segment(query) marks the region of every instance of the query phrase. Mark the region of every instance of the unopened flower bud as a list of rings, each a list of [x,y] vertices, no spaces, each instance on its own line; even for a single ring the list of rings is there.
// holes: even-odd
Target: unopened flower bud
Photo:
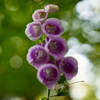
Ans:
[[[52,4],[49,4],[45,6],[45,10],[49,13],[54,13],[60,8],[56,5]]]

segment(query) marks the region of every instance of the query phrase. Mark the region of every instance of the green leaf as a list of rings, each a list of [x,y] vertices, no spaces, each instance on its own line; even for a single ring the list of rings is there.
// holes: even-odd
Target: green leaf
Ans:
[[[44,97],[39,100],[48,100],[48,97]]]

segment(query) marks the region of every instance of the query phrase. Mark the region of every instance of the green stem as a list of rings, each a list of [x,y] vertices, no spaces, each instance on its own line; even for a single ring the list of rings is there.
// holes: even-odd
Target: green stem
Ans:
[[[70,85],[81,82],[85,82],[83,81],[76,81],[78,82],[74,82],[70,84],[68,85]]]
[[[50,96],[49,98],[53,97],[57,97],[59,95],[52,95],[54,96]]]
[[[49,100],[50,93],[50,89],[47,89],[47,94],[48,100]]]

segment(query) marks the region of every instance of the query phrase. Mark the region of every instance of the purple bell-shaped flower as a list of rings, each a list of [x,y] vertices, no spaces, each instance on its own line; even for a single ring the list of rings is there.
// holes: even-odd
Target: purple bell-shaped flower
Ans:
[[[30,64],[36,68],[37,69],[43,64],[44,64],[48,62],[50,58],[48,54],[44,48],[44,47],[40,45],[36,45],[32,47],[28,50],[27,59],[27,60],[29,63]]]
[[[63,35],[64,29],[60,20],[56,18],[49,18],[49,20],[48,18],[42,26],[42,29],[45,34],[49,37],[55,37],[55,38],[60,36],[62,33]]]
[[[61,71],[68,81],[69,80],[70,80],[74,77],[74,75],[75,77],[78,72],[78,63],[76,59],[72,57],[65,57],[67,58],[63,58],[60,63],[59,66],[60,71]]]
[[[25,33],[30,40],[35,41],[40,38],[43,34],[41,27],[41,23],[39,22],[33,22],[28,24],[26,29],[25,32]]]
[[[57,81],[58,81],[60,77],[60,73],[58,69],[54,64],[49,63],[47,64],[43,64],[43,65],[39,67],[37,75],[38,80],[43,84],[46,85],[47,88],[50,89],[54,89]]]
[[[56,38],[50,38],[49,37],[48,42],[46,38],[46,43],[45,48],[48,53],[56,59],[61,59],[61,57],[62,57],[66,54],[68,50],[68,45],[67,47],[66,40],[64,38],[60,37]]]
[[[46,10],[42,9],[40,9],[36,10],[33,14],[32,17],[34,21],[38,21],[42,22],[45,21],[46,17],[47,19],[48,13]]]

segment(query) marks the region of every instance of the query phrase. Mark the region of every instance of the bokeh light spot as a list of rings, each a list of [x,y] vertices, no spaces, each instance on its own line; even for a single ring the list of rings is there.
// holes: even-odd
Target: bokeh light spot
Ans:
[[[81,85],[76,85],[78,86],[74,85],[76,86],[72,86],[70,90],[70,94],[72,98],[82,99],[83,98],[86,96],[86,88],[85,87]]]
[[[72,47],[79,44],[79,42],[76,38],[72,37],[67,41],[68,47]]]
[[[20,56],[16,55],[15,55],[11,57],[10,61],[10,65],[14,68],[18,68],[22,66],[23,62],[22,58]]]
[[[80,22],[76,19],[75,18],[72,22],[72,30],[76,30],[80,28]],[[77,34],[76,32],[75,34]]]
[[[61,20],[62,24],[62,25],[64,28],[64,32],[68,31],[70,28],[69,23],[67,21],[63,20]]]
[[[27,100],[24,98],[18,97],[14,97],[9,100]]]
[[[88,41],[91,43],[93,43],[100,42],[100,34],[99,33],[95,31],[92,31],[88,33],[88,37],[91,37],[87,39],[89,40]]]
[[[94,14],[92,11],[88,10],[85,11],[84,11],[79,15],[79,19],[83,20],[87,20],[91,18]]]
[[[81,1],[77,3],[76,7],[76,11],[79,13],[83,12],[84,11],[89,9],[89,5],[88,1]]]
[[[93,50],[93,48],[88,44],[82,44],[81,46],[82,52],[87,53],[94,51]]]
[[[11,13],[11,15],[13,20],[15,21],[20,22],[24,20],[24,16],[22,11],[20,10],[18,10]]]
[[[23,42],[21,38],[17,36],[15,36],[11,38],[11,40],[14,44],[15,42],[16,47],[18,48],[22,46],[23,44]]]
[[[0,45],[0,56],[2,52],[2,47]]]
[[[15,4],[15,0],[5,0],[5,6],[8,10],[13,11],[15,11],[19,9],[17,4]]]
[[[98,100],[100,100],[100,89],[98,89],[95,91],[95,95]],[[99,84],[100,84],[100,83],[99,82]]]
[[[0,66],[0,74],[4,73],[6,69],[6,67],[5,63],[1,63]]]
[[[4,16],[1,12],[0,15],[0,20],[4,18]]]
[[[96,85],[98,89],[99,88],[100,90],[100,76],[99,76],[96,81]]]
[[[94,29],[87,23],[83,23],[82,26],[83,33],[84,32],[87,34]],[[86,38],[88,38],[87,35]]]

